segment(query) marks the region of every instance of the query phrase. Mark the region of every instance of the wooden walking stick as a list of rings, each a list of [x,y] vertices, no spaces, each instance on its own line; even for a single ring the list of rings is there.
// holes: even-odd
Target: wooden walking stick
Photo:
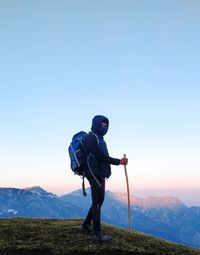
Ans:
[[[127,190],[128,204],[128,221],[129,229],[131,229],[131,218],[130,203],[130,199],[129,184],[128,177],[126,165],[124,165],[125,174],[126,178]],[[124,158],[126,158],[126,154],[124,154]]]

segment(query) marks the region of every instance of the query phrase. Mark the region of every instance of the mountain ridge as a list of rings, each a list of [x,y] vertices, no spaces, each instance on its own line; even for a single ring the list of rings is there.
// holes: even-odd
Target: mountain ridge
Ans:
[[[136,196],[130,195],[130,202],[132,206],[139,206],[145,209],[152,208],[163,208],[168,207],[166,208],[183,207],[187,207],[181,200],[175,197],[171,196],[149,196],[146,198],[140,198]],[[114,198],[123,203],[127,203],[127,195],[123,193],[119,192],[115,193],[109,192],[110,195]]]

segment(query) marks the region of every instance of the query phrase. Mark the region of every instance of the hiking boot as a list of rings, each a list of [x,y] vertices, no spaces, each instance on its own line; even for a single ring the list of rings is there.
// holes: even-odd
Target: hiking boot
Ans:
[[[111,240],[113,238],[111,236],[104,234],[100,231],[97,231],[93,232],[92,236],[91,236],[93,241],[98,241],[103,242]]]
[[[88,234],[92,232],[93,230],[93,225],[89,224],[84,224],[86,225],[82,225],[81,232],[85,234]]]

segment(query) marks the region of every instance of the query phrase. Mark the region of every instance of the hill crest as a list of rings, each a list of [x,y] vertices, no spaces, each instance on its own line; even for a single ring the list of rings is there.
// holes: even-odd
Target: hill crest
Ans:
[[[89,235],[82,234],[79,230],[83,220],[78,219],[33,219],[15,218],[13,219],[0,219],[0,255],[24,255],[22,254],[30,255],[55,255],[98,254],[105,254],[103,255],[113,254],[117,255],[134,254],[145,255],[143,254],[160,255],[170,255],[174,254],[189,255],[200,255],[200,250],[168,242],[142,233],[135,231],[131,231],[103,224],[103,230],[110,234],[113,238],[113,240],[106,243],[93,242]]]

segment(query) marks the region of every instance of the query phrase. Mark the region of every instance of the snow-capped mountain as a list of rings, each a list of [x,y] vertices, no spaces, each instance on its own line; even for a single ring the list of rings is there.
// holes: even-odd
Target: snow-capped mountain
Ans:
[[[15,217],[28,217],[57,218],[70,217],[76,213],[76,206],[69,203],[66,205],[60,198],[53,194],[48,192],[43,189],[39,187],[35,186],[36,187],[22,189],[10,188],[0,188],[0,218]]]

